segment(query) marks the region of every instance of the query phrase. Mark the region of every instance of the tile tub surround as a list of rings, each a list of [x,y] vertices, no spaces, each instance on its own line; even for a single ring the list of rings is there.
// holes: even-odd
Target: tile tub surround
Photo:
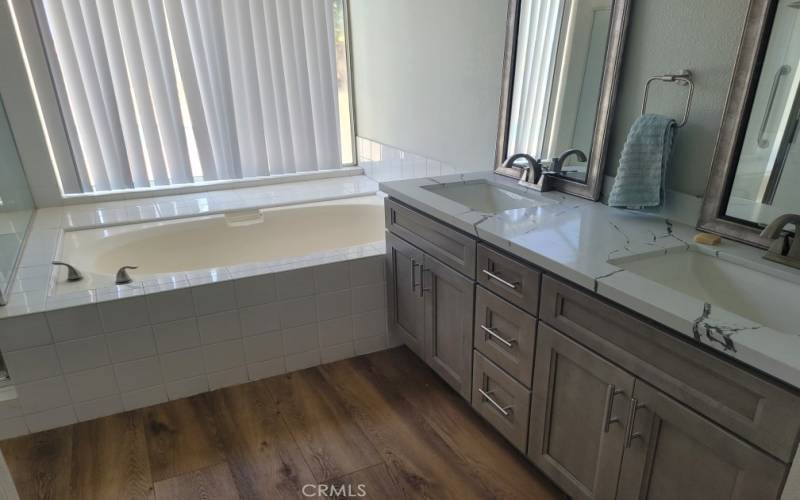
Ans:
[[[364,256],[277,272],[13,317],[0,320],[0,344],[18,397],[0,401],[0,439],[108,415],[380,350],[394,345],[387,333],[383,247],[375,244]]]
[[[390,196],[429,215],[483,240],[668,327],[698,342],[800,389],[800,331],[782,332],[760,325],[714,305],[706,303],[617,267],[609,262],[632,256],[684,251],[690,248],[791,281],[800,281],[800,272],[762,259],[763,250],[725,240],[716,247],[703,247],[692,242],[695,228],[659,217],[634,211],[617,209],[557,192],[534,193],[555,202],[544,206],[511,210],[494,214],[478,212],[421,188],[430,184],[488,179],[513,189],[520,189],[514,180],[489,173],[477,173],[431,178],[423,178],[380,183],[381,190]]]
[[[55,273],[51,262],[58,253],[59,242],[65,229],[74,230],[217,214],[235,210],[265,208],[370,195],[377,193],[377,183],[363,175],[288,183],[220,191],[128,200],[42,209],[36,212],[29,240],[24,249],[6,306],[0,307],[0,318],[156,292],[168,287],[181,287],[269,272],[282,265],[292,266],[297,259],[290,259],[286,261],[244,265],[174,274],[139,286],[108,287],[72,294],[54,295],[50,292]]]

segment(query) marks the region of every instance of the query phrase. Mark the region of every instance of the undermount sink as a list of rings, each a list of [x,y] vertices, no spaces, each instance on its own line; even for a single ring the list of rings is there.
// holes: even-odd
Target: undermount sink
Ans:
[[[520,208],[529,208],[551,204],[552,201],[542,198],[535,199],[531,197],[522,195],[484,180],[462,182],[445,183],[423,186],[424,189],[476,211],[487,213],[495,213]]]
[[[691,249],[686,251],[609,262],[628,271],[693,297],[764,326],[787,333],[800,333],[800,309],[797,304],[800,293],[800,284],[789,281],[740,265]]]

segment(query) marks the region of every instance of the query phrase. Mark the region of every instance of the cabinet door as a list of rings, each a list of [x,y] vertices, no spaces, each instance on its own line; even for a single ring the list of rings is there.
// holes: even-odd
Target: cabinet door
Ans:
[[[613,499],[615,495],[622,457],[626,410],[634,387],[633,376],[540,322],[534,367],[530,436],[528,457],[571,497],[577,499]]]
[[[665,500],[679,498],[683,500],[724,500],[777,499],[786,471],[786,466],[774,458],[748,444],[644,382],[637,380],[629,411],[632,423],[624,455],[619,486],[619,499]]]
[[[424,357],[425,299],[422,294],[421,269],[424,260],[423,253],[418,249],[391,233],[386,232],[387,246],[386,259],[387,265],[387,274],[389,327],[393,335],[403,340],[406,345],[420,357]]]
[[[471,394],[472,344],[472,335],[474,292],[473,282],[445,265],[426,255],[423,276],[426,314],[425,333],[426,340],[425,359],[428,365],[469,402]]]

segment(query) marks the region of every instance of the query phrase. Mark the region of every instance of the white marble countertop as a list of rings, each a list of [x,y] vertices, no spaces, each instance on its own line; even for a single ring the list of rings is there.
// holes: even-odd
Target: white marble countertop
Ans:
[[[694,250],[766,273],[765,279],[777,278],[800,283],[800,272],[762,259],[763,250],[725,240],[720,245],[709,247],[695,244],[692,237],[698,232],[690,226],[640,212],[612,208],[558,192],[531,193],[552,203],[543,206],[515,209],[493,214],[475,211],[422,187],[438,183],[467,182],[487,179],[517,191],[521,189],[514,180],[487,172],[442,177],[413,179],[382,183],[379,188],[386,194],[429,215],[617,303],[759,370],[800,388],[800,331],[781,332],[757,324],[736,314],[627,271],[611,263],[627,257]]]

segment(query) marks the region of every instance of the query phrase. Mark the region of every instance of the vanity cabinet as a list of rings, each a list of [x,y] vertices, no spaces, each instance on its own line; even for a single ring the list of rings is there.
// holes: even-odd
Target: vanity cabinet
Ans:
[[[423,263],[424,253],[420,250],[391,233],[386,232],[386,241],[388,302],[388,313],[389,321],[393,334],[399,337],[407,347],[420,357],[424,359],[425,335],[425,300],[422,289],[419,270]]]

